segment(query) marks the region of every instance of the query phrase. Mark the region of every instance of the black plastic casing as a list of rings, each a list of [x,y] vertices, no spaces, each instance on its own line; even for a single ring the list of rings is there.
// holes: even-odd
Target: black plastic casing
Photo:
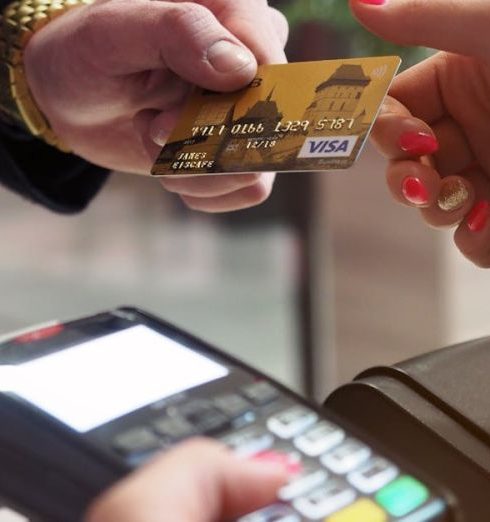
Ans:
[[[338,388],[326,399],[324,406],[328,411],[355,424],[363,431],[396,454],[401,454],[418,468],[423,470],[439,483],[451,490],[455,497],[454,507],[457,519],[467,522],[484,522],[490,519],[490,337],[488,337],[447,348],[397,364],[392,367],[376,367],[363,372],[352,382]]]

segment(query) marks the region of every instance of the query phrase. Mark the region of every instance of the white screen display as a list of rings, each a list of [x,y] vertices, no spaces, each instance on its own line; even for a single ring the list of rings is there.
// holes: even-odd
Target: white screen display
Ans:
[[[226,376],[229,372],[227,368],[191,350],[145,326],[140,325],[104,336],[14,367],[10,367],[10,390],[79,432],[85,432],[149,404],[177,393]]]

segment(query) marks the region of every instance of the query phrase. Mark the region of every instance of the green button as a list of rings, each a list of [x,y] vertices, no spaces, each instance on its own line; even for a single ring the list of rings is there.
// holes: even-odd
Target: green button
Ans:
[[[392,516],[404,516],[424,503],[429,497],[429,493],[426,487],[420,482],[409,476],[402,476],[386,486],[377,493],[376,497],[376,501],[389,512]]]

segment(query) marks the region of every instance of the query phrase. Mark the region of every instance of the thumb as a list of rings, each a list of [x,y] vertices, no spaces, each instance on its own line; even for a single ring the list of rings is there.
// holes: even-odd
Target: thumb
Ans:
[[[365,27],[382,38],[401,45],[420,45],[456,53],[468,55],[488,60],[490,48],[490,39],[485,38],[490,24],[490,12],[488,8],[488,0],[429,0],[350,0],[350,5],[354,14]]]
[[[119,483],[100,498],[89,511],[86,522],[159,522],[166,520],[185,522],[214,522],[225,519],[235,518],[275,501],[277,489],[287,481],[287,471],[280,465],[240,459],[223,446],[214,441],[201,439],[186,442],[157,458],[147,465]]]
[[[117,76],[158,69],[168,69],[188,82],[210,89],[220,91],[238,90],[252,81],[256,73],[257,63],[251,51],[223,26],[209,9],[197,3],[131,0],[113,0],[105,3],[95,4],[85,11],[84,32],[78,32],[89,59],[98,61],[98,68],[106,71],[108,75]]]

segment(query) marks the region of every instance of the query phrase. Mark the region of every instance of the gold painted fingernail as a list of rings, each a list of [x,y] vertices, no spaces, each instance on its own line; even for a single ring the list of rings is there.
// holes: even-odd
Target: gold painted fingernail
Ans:
[[[437,204],[441,210],[449,212],[456,210],[462,207],[468,198],[469,194],[465,184],[460,179],[453,179],[444,182],[438,197]]]

